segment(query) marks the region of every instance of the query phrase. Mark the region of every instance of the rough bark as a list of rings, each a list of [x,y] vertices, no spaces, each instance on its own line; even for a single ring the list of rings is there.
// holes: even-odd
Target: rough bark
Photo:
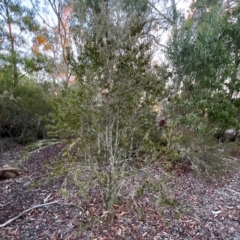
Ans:
[[[22,173],[26,171],[13,167],[12,167],[8,165],[4,165],[3,167],[0,167],[0,180],[8,179],[13,178],[19,177],[18,176]]]

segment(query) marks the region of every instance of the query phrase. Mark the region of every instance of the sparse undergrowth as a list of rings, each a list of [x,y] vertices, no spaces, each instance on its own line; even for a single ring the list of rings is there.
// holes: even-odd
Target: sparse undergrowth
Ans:
[[[70,202],[81,208],[80,212],[73,208],[68,210],[64,207],[50,207],[33,211],[0,231],[0,236],[10,240],[14,232],[18,226],[20,239],[29,239],[27,233],[38,238],[43,235],[46,239],[57,232],[62,239],[93,239],[103,237],[116,239],[121,238],[139,239],[159,237],[171,237],[180,239],[199,237],[198,239],[210,239],[214,236],[222,236],[223,239],[227,239],[231,236],[239,237],[237,224],[238,218],[237,212],[238,200],[234,197],[237,193],[237,168],[227,171],[221,175],[222,181],[219,185],[220,178],[209,181],[200,178],[196,171],[191,170],[191,164],[188,169],[181,161],[175,161],[171,168],[163,168],[163,158],[150,164],[135,167],[133,162],[124,162],[125,170],[122,175],[120,171],[115,177],[116,185],[114,194],[118,194],[114,201],[109,203],[109,210],[104,203],[103,198],[104,194],[103,190],[107,189],[105,182],[96,179],[103,175],[102,171],[98,175],[85,165],[82,169],[80,163],[59,154],[66,145],[60,143],[36,149],[21,163],[32,172],[20,178],[15,182],[2,182],[4,200],[0,197],[1,204],[7,203],[12,199],[10,204],[5,206],[4,210],[0,209],[1,213],[5,212],[5,221],[9,219],[9,210],[14,208],[13,217],[20,212],[21,206],[30,207],[37,203],[50,198],[49,202],[62,196],[66,202]],[[239,163],[240,153],[237,143],[225,143],[224,148],[225,164]],[[29,224],[38,224],[39,228],[28,228]],[[74,228],[64,222],[70,218]],[[103,171],[107,168],[103,165],[95,169]],[[42,223],[42,215],[43,213],[47,222]],[[210,231],[207,226],[210,225],[216,229]],[[228,233],[229,229],[234,229],[234,233]],[[9,185],[7,193],[4,184]],[[19,203],[12,201],[17,197]],[[58,218],[58,222],[50,220]],[[220,228],[222,223],[226,228]],[[2,218],[1,223],[5,222]]]
[[[171,208],[177,219],[181,213],[188,210],[186,203],[176,200],[172,195],[172,187],[171,185],[172,179],[192,171],[200,177],[199,181],[203,181],[208,180],[213,181],[220,181],[235,168],[239,167],[239,161],[240,153],[238,149],[239,142],[218,143],[212,139],[210,147],[203,141],[197,145],[194,144],[200,139],[193,139],[191,152],[179,159],[169,159],[168,154],[161,152],[155,153],[154,157],[150,158],[150,153],[139,154],[138,158],[131,158],[120,161],[115,169],[103,162],[99,163],[97,162],[89,164],[89,162],[81,161],[72,155],[70,158],[67,145],[65,145],[60,159],[56,158],[51,165],[47,164],[48,172],[48,180],[54,182],[56,178],[63,178],[60,193],[65,200],[70,198],[72,186],[77,189],[77,195],[83,205],[87,205],[94,201],[103,206],[105,214],[100,214],[96,216],[90,216],[92,227],[100,223],[104,219],[111,223],[116,213],[116,206],[126,204],[127,209],[135,212],[140,219],[144,219],[144,211],[135,203],[140,199],[147,198],[160,217],[164,212],[164,208],[166,205]],[[33,152],[39,152],[47,146],[36,148]]]

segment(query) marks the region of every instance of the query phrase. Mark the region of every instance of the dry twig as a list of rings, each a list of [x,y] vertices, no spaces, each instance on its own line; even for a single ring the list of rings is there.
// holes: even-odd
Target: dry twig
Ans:
[[[2,224],[0,224],[0,228],[2,228],[6,226],[22,216],[23,215],[32,210],[38,208],[50,205],[56,204],[70,206],[75,206],[75,205],[71,203],[67,204],[69,203],[63,203],[56,201],[51,202],[42,204],[36,205],[30,208],[25,210],[21,213],[15,217]]]
[[[227,190],[232,192],[236,194],[240,194],[240,192],[238,192],[234,190],[228,188],[224,188]]]

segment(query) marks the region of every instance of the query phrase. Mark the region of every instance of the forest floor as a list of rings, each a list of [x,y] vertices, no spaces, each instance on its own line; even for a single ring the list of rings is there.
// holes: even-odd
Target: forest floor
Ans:
[[[18,145],[5,152],[0,154],[0,166],[7,164],[29,171],[14,179],[0,180],[0,239],[5,240],[58,240],[97,239],[101,240],[114,239],[155,239],[181,239],[187,240],[194,239],[240,240],[240,168],[236,167],[222,172],[218,178],[202,177],[194,171],[176,167],[171,174],[173,174],[169,183],[169,197],[157,206],[146,193],[137,198],[114,205],[114,213],[110,219],[106,217],[108,213],[104,207],[98,190],[90,189],[88,202],[83,203],[75,186],[68,188],[69,193],[67,198],[63,199],[63,194],[60,194],[64,181],[64,177],[53,178],[49,166],[52,166],[65,144],[60,143],[45,147],[40,150],[33,150],[26,159],[26,152],[30,150]],[[240,148],[232,152],[226,159],[232,165],[240,162]],[[155,176],[162,174],[162,170],[155,166],[147,170]],[[25,213],[8,224],[4,224],[9,220],[17,216],[23,212]]]

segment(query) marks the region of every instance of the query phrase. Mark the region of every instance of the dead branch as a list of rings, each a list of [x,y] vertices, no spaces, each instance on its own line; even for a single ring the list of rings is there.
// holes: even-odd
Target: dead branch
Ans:
[[[51,202],[42,204],[36,205],[30,208],[25,210],[21,213],[15,217],[2,224],[0,224],[0,228],[2,228],[6,226],[22,216],[23,215],[34,209],[50,205],[56,204],[68,206],[75,206],[74,204],[70,203],[63,203],[56,201]]]
[[[162,17],[169,23],[172,25],[175,23],[170,19],[170,18],[165,15],[152,4],[153,3],[148,2],[149,5]]]
[[[232,192],[236,194],[239,194],[240,196],[240,192],[238,192],[234,190],[228,188],[224,188],[227,190]]]

